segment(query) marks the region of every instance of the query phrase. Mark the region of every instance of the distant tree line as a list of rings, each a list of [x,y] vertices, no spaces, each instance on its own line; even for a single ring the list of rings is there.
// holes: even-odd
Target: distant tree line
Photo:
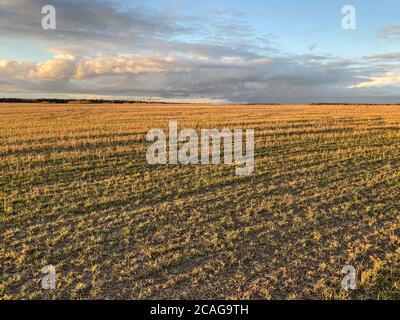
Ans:
[[[60,99],[40,98],[36,99],[14,98],[0,98],[0,103],[36,103],[59,104],[77,103],[82,104],[168,104],[165,102],[159,102],[147,100],[119,100],[97,99]]]
[[[39,98],[35,99],[23,98],[0,98],[0,103],[36,103],[59,104],[66,104],[70,103],[85,104],[184,104],[175,102],[173,103],[159,101],[143,100],[125,100],[93,99],[73,99]],[[330,103],[320,102],[318,103],[303,103],[301,104],[318,105],[331,105],[335,106],[344,105],[365,105],[369,106],[390,105],[400,105],[400,103]],[[239,105],[282,105],[281,103],[269,102],[261,102],[257,103],[239,103]],[[189,103],[183,103],[186,104],[191,104]]]
[[[350,105],[368,106],[381,106],[396,105],[400,105],[400,103],[312,103],[309,105],[324,105],[341,106],[345,105],[352,106]]]

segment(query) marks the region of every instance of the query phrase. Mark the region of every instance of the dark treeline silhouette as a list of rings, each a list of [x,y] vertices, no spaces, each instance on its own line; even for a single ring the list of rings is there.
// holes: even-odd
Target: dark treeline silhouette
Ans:
[[[96,99],[54,99],[40,98],[36,99],[14,98],[0,98],[0,103],[37,103],[60,104],[74,103],[89,104],[168,104],[165,102],[160,102],[145,100],[118,100]]]
[[[324,105],[341,106],[345,105],[352,106],[350,105],[369,106],[384,106],[393,105],[395,106],[400,105],[400,103],[310,103],[310,105]]]
[[[276,106],[283,105],[304,105],[323,106],[374,106],[388,106],[393,105],[391,106],[396,106],[400,105],[400,103],[333,103],[327,102],[307,103],[277,103],[265,102],[262,102],[258,103],[244,103],[240,105],[248,105],[252,106],[253,105],[278,105]]]
[[[0,98],[0,103],[36,103],[59,104],[66,104],[70,103],[85,104],[191,104],[189,103],[182,103],[176,102],[172,103],[160,101],[142,100],[121,100],[99,99],[66,99],[38,98],[34,99],[24,98]],[[370,106],[391,105],[400,105],[400,103],[331,103],[319,102],[317,103],[298,103],[301,104],[315,105],[318,106],[325,105],[329,106],[350,105]],[[257,103],[238,103],[238,105],[283,105],[282,103],[270,102],[261,102]],[[234,103],[227,103],[225,104],[236,104]]]

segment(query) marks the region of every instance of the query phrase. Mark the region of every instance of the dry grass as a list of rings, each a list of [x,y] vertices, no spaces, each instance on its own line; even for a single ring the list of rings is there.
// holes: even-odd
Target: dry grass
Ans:
[[[206,298],[265,299],[400,298],[400,108],[372,106],[204,106],[66,105],[4,105],[0,106],[0,267],[0,299],[109,298],[155,298],[202,299]],[[236,177],[232,166],[147,166],[145,134],[151,128],[167,128],[169,119],[177,119],[180,127],[203,128],[254,128],[256,132],[256,174],[248,177]],[[340,288],[341,270],[346,263],[357,267],[360,277],[359,289],[349,294]],[[40,289],[41,267],[52,263],[58,271],[58,290],[51,292]]]

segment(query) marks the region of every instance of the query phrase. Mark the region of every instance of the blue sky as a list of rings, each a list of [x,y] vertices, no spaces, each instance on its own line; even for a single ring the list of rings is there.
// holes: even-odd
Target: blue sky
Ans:
[[[246,20],[260,32],[275,33],[287,39],[288,49],[294,50],[303,49],[302,45],[291,45],[289,41],[293,41],[297,44],[307,42],[319,42],[324,49],[336,51],[338,47],[342,47],[350,43],[342,43],[352,38],[360,45],[367,39],[371,42],[363,44],[372,50],[376,30],[388,24],[394,24],[399,22],[400,2],[393,0],[374,1],[369,0],[341,1],[331,0],[327,1],[313,0],[302,1],[294,0],[252,0],[248,1],[234,0],[222,0],[218,1],[196,1],[190,2],[189,10],[194,12],[199,11],[206,11],[216,7],[241,12]],[[357,30],[351,35],[340,29],[341,12],[342,6],[350,4],[356,7],[359,22]],[[166,1],[160,1],[159,3],[166,3]],[[344,52],[342,48],[339,52]]]
[[[146,97],[166,100],[171,99],[249,102],[265,101],[292,102],[337,101],[395,102],[399,101],[400,71],[400,2],[394,0],[308,1],[288,0],[229,0],[154,0],[150,1],[54,0],[23,0],[19,1],[3,0],[0,9],[0,93],[4,96],[69,96]],[[50,3],[56,8],[57,30],[45,30],[41,29],[41,7]],[[356,8],[357,27],[354,31],[341,28],[342,7],[349,4]]]
[[[305,1],[291,0],[251,0],[247,1],[239,0],[213,0],[185,1],[148,0],[144,1],[126,1],[125,8],[141,3],[160,9],[170,8],[188,15],[196,15],[206,14],[212,10],[218,9],[235,12],[250,24],[257,32],[276,35],[277,46],[283,50],[294,52],[307,52],[311,46],[315,45],[314,50],[348,57],[380,53],[398,49],[400,44],[389,41],[381,41],[375,38],[377,31],[385,26],[400,23],[400,2],[395,0],[386,0],[378,1],[372,0],[332,1],[309,0]],[[4,59],[12,55],[15,59],[40,61],[51,58],[51,54],[43,48],[43,44],[25,39],[21,40],[10,37],[7,41],[8,45],[0,50],[0,58]],[[343,16],[341,12],[342,7],[350,2],[357,8],[357,30],[344,31],[339,24]]]
[[[279,44],[282,49],[294,52],[306,51],[312,44],[317,44],[316,50],[344,56],[353,56],[371,54],[382,51],[394,50],[399,49],[399,43],[377,41],[376,36],[377,31],[387,25],[400,23],[400,2],[395,0],[358,0],[344,1],[330,0],[326,1],[316,0],[301,1],[297,0],[250,0],[246,1],[240,0],[203,0],[201,1],[183,1],[182,9],[194,14],[208,11],[217,8],[221,8],[227,11],[235,11],[243,15],[243,19],[247,21],[260,33],[271,33],[279,37]],[[350,32],[344,31],[341,27],[340,23],[343,16],[341,12],[342,6],[352,4],[357,10],[357,29]],[[150,1],[155,7],[161,7],[171,5],[171,1]]]

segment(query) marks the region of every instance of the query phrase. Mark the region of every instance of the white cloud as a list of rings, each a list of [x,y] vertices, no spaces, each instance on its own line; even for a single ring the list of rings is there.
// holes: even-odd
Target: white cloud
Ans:
[[[24,91],[41,92],[46,91],[52,94],[87,94],[92,95],[100,93],[105,95],[148,96],[164,97],[166,99],[217,99],[235,101],[276,101],[294,94],[298,96],[317,95],[323,99],[324,92],[338,86],[342,82],[351,84],[356,78],[344,67],[340,66],[335,68],[327,62],[321,62],[313,57],[300,56],[287,58],[281,57],[271,58],[255,56],[222,56],[211,59],[205,56],[159,55],[134,54],[130,55],[110,55],[99,57],[78,57],[67,53],[59,52],[54,58],[43,63],[21,62],[6,60],[0,62],[0,79],[2,79],[2,89],[4,93],[9,92],[12,84]]]
[[[7,79],[26,79],[27,76],[30,71],[35,67],[35,63],[23,62],[18,62],[7,59],[5,60],[0,60],[0,78]]]
[[[28,77],[34,80],[67,80],[74,76],[76,72],[76,65],[74,60],[67,58],[68,59],[57,57],[52,60],[50,60],[44,63],[40,63],[36,65],[34,69],[29,72]]]
[[[396,25],[392,25],[386,26],[379,30],[377,35],[379,39],[388,40],[400,40],[400,24],[394,24]]]
[[[396,86],[400,87],[400,73],[389,72],[385,74],[385,75],[377,77],[373,77],[367,78],[369,80],[353,85],[352,85],[348,87],[352,89],[355,88],[380,88],[390,86]]]

